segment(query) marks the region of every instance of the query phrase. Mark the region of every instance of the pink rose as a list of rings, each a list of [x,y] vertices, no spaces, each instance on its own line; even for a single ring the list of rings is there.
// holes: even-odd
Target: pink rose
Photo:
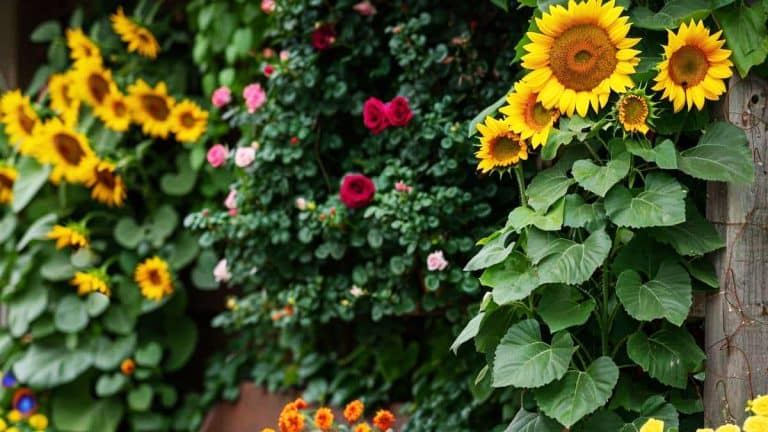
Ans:
[[[242,147],[238,148],[235,154],[235,164],[239,167],[243,168],[248,166],[254,161],[255,157],[256,149],[252,147]]]
[[[405,97],[397,96],[386,105],[386,116],[390,125],[398,127],[404,127],[409,123],[413,116],[413,114],[410,108],[408,100]]]
[[[358,3],[353,6],[353,9],[361,15],[364,16],[371,16],[376,14],[377,12],[376,8],[367,0]]]
[[[217,282],[221,282],[225,283],[229,282],[230,278],[231,278],[231,274],[228,269],[227,264],[227,259],[223,259],[218,262],[213,271],[214,278]]]
[[[233,208],[228,210],[228,214],[232,217],[234,217],[238,215],[238,210],[235,208]]]
[[[395,186],[395,190],[399,192],[407,193],[411,193],[413,191],[413,187],[407,185],[403,182],[396,182]]]
[[[269,14],[270,14],[275,10],[276,6],[276,2],[273,0],[262,0],[261,3],[261,8],[264,13]]]
[[[328,23],[317,26],[312,35],[312,46],[318,50],[324,50],[328,48],[333,45],[336,39],[336,32],[332,24]]]
[[[226,207],[231,210],[233,209],[237,210],[237,190],[235,189],[231,189],[229,193],[224,202],[225,207]]]
[[[428,255],[427,260],[427,267],[429,271],[442,271],[448,266],[448,262],[444,259],[443,251],[439,250],[435,251]]]
[[[364,175],[360,174],[348,174],[343,178],[340,190],[340,199],[348,208],[355,209],[361,208],[367,206],[372,200],[375,194],[376,189],[372,180]]]
[[[363,120],[365,127],[369,129],[373,134],[377,134],[383,131],[389,126],[389,122],[387,114],[387,109],[383,102],[377,98],[371,97],[365,101],[363,109]]]
[[[226,161],[229,155],[229,151],[224,145],[220,144],[216,144],[211,147],[207,153],[207,160],[212,167],[217,168],[223,165]]]
[[[290,56],[290,53],[286,50],[281,50],[279,54],[279,56],[280,60],[284,62],[288,60]]]
[[[216,89],[213,93],[211,99],[212,104],[217,108],[220,108],[230,103],[231,101],[231,91],[227,86],[223,86]]]
[[[295,204],[298,210],[304,211],[307,207],[307,203],[305,199],[301,197],[295,200]]]
[[[267,59],[272,58],[275,54],[274,50],[272,48],[266,47],[268,48],[264,48],[262,52],[263,57]]]
[[[359,287],[355,285],[354,284],[350,290],[350,294],[354,297],[360,297],[364,295],[365,294],[364,290]]]
[[[243,94],[249,113],[253,113],[262,106],[263,106],[266,101],[266,94],[262,86],[258,83],[254,83],[245,87]]]
[[[271,65],[265,65],[263,68],[263,72],[266,77],[269,78],[275,72],[275,68]]]

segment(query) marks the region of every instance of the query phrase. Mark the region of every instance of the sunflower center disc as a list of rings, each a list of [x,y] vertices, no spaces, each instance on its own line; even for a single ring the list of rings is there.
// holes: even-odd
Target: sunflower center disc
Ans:
[[[34,128],[35,122],[33,119],[26,115],[23,107],[18,107],[18,114],[19,122],[21,127],[27,134],[31,134]]]
[[[645,123],[648,115],[648,110],[646,102],[640,97],[633,95],[629,95],[624,98],[622,105],[622,109],[624,113],[624,122],[630,125],[641,125]]]
[[[145,95],[141,98],[144,108],[152,118],[158,121],[165,121],[169,115],[170,112],[165,100],[161,97],[153,95]]]
[[[182,125],[188,128],[190,128],[194,126],[195,122],[194,117],[189,113],[184,113],[181,117],[181,121]]]
[[[114,114],[118,117],[124,117],[127,113],[127,108],[125,104],[121,101],[115,101],[113,105],[113,110]]]
[[[541,103],[536,101],[537,95],[533,94],[529,99],[527,113],[527,122],[530,126],[534,126],[540,129],[550,124],[552,120],[551,111],[545,108]]]
[[[110,189],[115,189],[115,179],[110,169],[106,168],[96,168],[96,175],[99,183],[105,186]]]
[[[669,60],[669,74],[671,79],[677,84],[685,88],[691,87],[696,85],[703,80],[706,76],[709,66],[706,56],[699,48],[692,46],[684,46],[673,53]]]
[[[491,153],[494,159],[498,161],[507,161],[512,159],[518,155],[520,151],[520,145],[519,141],[507,136],[503,136],[495,139],[491,144]]]
[[[14,183],[12,179],[4,174],[0,174],[0,187],[3,189],[12,189]]]
[[[101,76],[97,74],[91,74],[87,80],[89,90],[93,98],[97,103],[101,103],[106,95],[109,93],[109,83]]]
[[[159,285],[163,282],[158,271],[153,269],[148,272],[148,277],[151,283],[155,285]]]
[[[77,139],[74,138],[68,134],[62,133],[58,133],[54,135],[53,142],[56,149],[59,154],[68,164],[77,166],[85,155],[85,154]]]
[[[617,64],[616,50],[605,30],[593,24],[581,24],[570,28],[556,38],[550,52],[550,67],[560,83],[568,89],[579,91],[591,91],[614,72]]]

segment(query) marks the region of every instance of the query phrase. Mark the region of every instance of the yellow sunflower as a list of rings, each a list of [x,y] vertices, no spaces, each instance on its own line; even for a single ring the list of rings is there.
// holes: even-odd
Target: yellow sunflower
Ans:
[[[76,249],[89,247],[89,234],[87,229],[83,223],[70,223],[65,226],[63,225],[55,225],[47,234],[48,239],[56,241],[55,249],[62,249],[66,247],[71,247]]]
[[[87,60],[94,61],[101,65],[102,61],[101,53],[99,48],[89,37],[84,34],[80,28],[74,29],[67,29],[66,34],[67,44],[70,49],[70,58],[77,63],[83,60]]]
[[[200,108],[197,104],[188,100],[184,100],[175,106],[171,114],[172,120],[172,127],[176,137],[177,141],[184,142],[196,142],[205,132],[207,127],[208,117],[208,113]]]
[[[76,93],[80,98],[93,107],[98,107],[102,105],[108,94],[116,89],[116,85],[112,79],[110,70],[103,68],[101,64],[91,60],[84,60],[76,65],[74,73],[74,78],[76,89]]]
[[[17,170],[12,167],[0,165],[0,204],[10,204],[13,200],[13,186],[18,176]]]
[[[569,116],[576,112],[583,117],[587,115],[590,105],[596,111],[607,104],[611,90],[621,93],[634,85],[630,77],[639,61],[637,56],[640,52],[631,48],[641,39],[626,38],[630,28],[627,16],[620,16],[624,9],[616,5],[614,0],[603,4],[601,0],[589,0],[578,3],[569,0],[567,8],[560,5],[550,6],[549,11],[535,20],[540,32],[530,32],[526,34],[532,42],[523,46],[527,53],[522,58],[522,66],[532,71],[524,79],[539,94],[538,99],[546,109],[556,108]]]
[[[109,278],[105,271],[101,269],[92,269],[85,272],[77,271],[70,283],[72,285],[77,287],[78,295],[85,295],[92,292],[99,292],[107,296],[111,296],[111,291],[109,285]]]
[[[150,300],[159,301],[165,297],[172,294],[174,290],[172,279],[166,262],[159,257],[155,256],[156,257],[148,258],[136,267],[134,277],[141,290],[141,294],[146,298]]]
[[[94,158],[91,162],[91,167],[93,174],[85,184],[91,188],[91,197],[97,201],[112,207],[122,207],[126,196],[126,190],[122,177],[116,174],[116,165],[110,161],[99,160]]]
[[[478,165],[478,169],[485,173],[498,168],[506,168],[528,158],[527,145],[517,134],[513,132],[509,124],[489,116],[485,120],[485,124],[478,124],[477,129],[483,135],[479,138],[481,142],[480,149],[474,154],[480,161]]]
[[[507,96],[507,105],[501,108],[500,112],[507,116],[507,120],[513,132],[519,134],[521,139],[530,139],[533,148],[546,144],[549,133],[560,114],[558,110],[545,108],[541,103],[537,101],[538,93],[534,91],[522,81],[514,84],[514,91]]]
[[[677,34],[668,29],[668,43],[664,48],[664,60],[658,64],[658,74],[655,78],[656,84],[652,89],[656,91],[663,91],[662,97],[671,100],[675,112],[681,111],[686,104],[689,112],[694,104],[699,111],[703,108],[705,100],[718,100],[720,95],[727,91],[723,80],[732,76],[731,50],[721,49],[726,40],[720,39],[722,31],[711,34],[701,21],[696,22],[692,20],[688,25],[682,23]]]
[[[39,117],[32,107],[29,96],[22,95],[20,89],[5,93],[0,100],[0,118],[5,127],[4,130],[12,144],[19,145],[32,136],[35,129],[39,124]]]
[[[63,179],[70,183],[85,183],[93,176],[93,172],[89,168],[89,159],[96,156],[85,135],[66,125],[59,118],[53,118],[40,127],[34,139],[34,149],[29,149],[41,162],[53,164],[54,168],[51,174],[51,181],[57,184]]]
[[[638,89],[622,94],[616,104],[614,114],[624,131],[628,133],[639,132],[643,134],[647,134],[655,116],[654,104],[650,97],[642,89]]]
[[[129,18],[125,16],[121,6],[115,14],[111,16],[112,26],[114,30],[128,46],[128,52],[137,52],[142,56],[154,59],[160,50],[160,46],[152,33],[147,28],[137,25]]]
[[[128,99],[134,119],[137,123],[142,125],[142,131],[146,134],[155,137],[167,138],[173,124],[171,114],[174,108],[175,102],[173,98],[167,95],[167,89],[164,82],[158,83],[154,88],[150,87],[147,83],[140,79],[135,83],[127,88],[129,95]]]
[[[122,132],[127,131],[131,123],[131,114],[127,99],[120,91],[113,87],[113,90],[105,96],[101,104],[94,109],[95,115],[102,120],[107,127],[115,131]]]
[[[48,89],[50,97],[50,107],[57,112],[67,125],[76,125],[79,114],[80,101],[76,96],[74,77],[72,71],[65,73],[51,75],[48,85]]]

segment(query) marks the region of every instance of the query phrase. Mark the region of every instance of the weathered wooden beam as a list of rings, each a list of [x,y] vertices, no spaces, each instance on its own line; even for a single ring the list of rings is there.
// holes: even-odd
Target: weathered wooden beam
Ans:
[[[6,88],[16,88],[18,81],[18,56],[17,49],[18,45],[17,24],[17,0],[4,0],[0,2],[0,91]]]
[[[768,83],[752,74],[743,80],[736,77],[731,79],[726,99],[723,105],[724,117],[733,124],[745,130],[752,150],[755,162],[755,182],[750,185],[736,185],[711,182],[708,187],[707,216],[717,227],[726,242],[726,248],[715,256],[714,261],[721,287],[719,293],[708,296],[706,307],[706,345],[707,361],[704,399],[706,424],[715,426],[727,423],[741,423],[745,417],[745,402],[759,394],[768,394],[768,172],[764,162],[768,156]]]

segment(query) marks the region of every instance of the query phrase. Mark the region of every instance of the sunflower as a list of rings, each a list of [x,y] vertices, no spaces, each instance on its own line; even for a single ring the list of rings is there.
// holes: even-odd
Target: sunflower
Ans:
[[[522,66],[532,71],[524,79],[539,94],[538,99],[547,110],[556,107],[562,112],[570,116],[576,111],[582,118],[588,114],[590,104],[595,111],[606,105],[611,90],[621,93],[634,85],[630,77],[639,61],[637,56],[640,52],[631,48],[637,44],[640,39],[626,38],[630,28],[627,16],[620,16],[624,9],[616,5],[614,0],[603,4],[601,0],[590,0],[578,3],[569,0],[567,8],[560,5],[550,6],[549,11],[535,20],[540,32],[530,32],[526,34],[532,42],[523,47],[528,53],[522,57]]]
[[[480,161],[478,165],[478,169],[485,173],[497,168],[506,168],[528,158],[527,145],[517,134],[513,132],[509,124],[489,116],[487,116],[484,124],[478,124],[477,129],[482,133],[480,149],[474,154]]]
[[[129,105],[132,110],[132,114],[136,122],[142,125],[142,131],[146,134],[155,137],[167,138],[168,134],[172,128],[172,118],[171,114],[174,108],[175,100],[167,95],[167,89],[164,82],[158,83],[154,88],[150,87],[147,83],[140,79],[136,83],[128,87],[129,97]]]
[[[174,289],[167,262],[156,256],[147,259],[136,267],[134,277],[135,280],[140,287],[141,293],[145,298],[156,301],[161,301],[164,297],[173,293]]]
[[[89,233],[84,223],[70,223],[66,225],[55,225],[46,235],[48,239],[57,241],[55,245],[56,249],[62,249],[66,247],[71,247],[76,249],[89,247],[89,241],[88,239]]]
[[[154,59],[160,50],[160,46],[154,36],[147,28],[137,25],[129,18],[125,16],[121,6],[115,14],[111,16],[112,26],[114,30],[128,46],[128,52],[132,52],[136,51],[142,56]]]
[[[13,200],[13,186],[18,176],[17,170],[13,167],[0,165],[0,204],[10,204]]]
[[[205,132],[207,127],[208,117],[208,113],[200,108],[197,104],[188,100],[184,100],[175,106],[171,114],[172,128],[176,136],[177,141],[184,142],[196,142]]]
[[[48,89],[50,97],[50,107],[58,113],[66,125],[76,125],[79,114],[80,101],[76,96],[75,83],[72,71],[65,73],[51,75],[48,85]]]
[[[625,132],[629,133],[638,132],[643,134],[647,134],[655,116],[654,103],[650,96],[646,95],[644,89],[637,89],[626,93],[622,95],[617,102],[614,111],[614,115]]]
[[[723,80],[732,76],[731,50],[721,49],[726,40],[720,39],[722,31],[711,34],[701,21],[696,22],[692,20],[688,25],[682,23],[677,34],[668,29],[668,43],[664,48],[664,60],[659,63],[657,76],[655,78],[656,84],[652,89],[656,91],[663,91],[662,97],[671,100],[675,112],[681,111],[686,104],[689,112],[694,104],[699,111],[703,108],[705,100],[718,100],[719,96],[727,91]]]
[[[83,100],[95,108],[101,106],[109,93],[116,91],[116,85],[112,79],[110,70],[103,68],[100,62],[96,62],[92,60],[84,60],[76,65],[74,73],[77,95]]]
[[[5,127],[5,133],[9,138],[11,143],[18,145],[22,144],[27,139],[32,137],[33,133],[40,122],[37,114],[32,107],[29,96],[23,96],[20,90],[16,90],[4,94],[0,100],[0,118]]]
[[[75,29],[67,29],[66,33],[67,45],[70,49],[70,57],[77,63],[83,60],[88,60],[96,62],[100,65],[102,61],[101,53],[99,48],[89,37],[84,34],[80,28]]]
[[[105,96],[101,104],[94,109],[95,115],[102,120],[107,127],[115,131],[120,132],[127,131],[131,123],[131,114],[128,103],[127,98],[115,88]]]
[[[51,180],[55,183],[60,182],[62,178],[71,183],[85,183],[92,177],[93,173],[88,162],[95,155],[85,135],[66,125],[59,118],[53,118],[40,127],[34,138],[34,148],[28,151],[44,163],[50,163],[55,166],[51,174]]]
[[[126,190],[122,177],[116,174],[116,167],[114,163],[94,158],[89,164],[93,172],[86,184],[91,190],[91,197],[97,201],[112,207],[122,207],[126,196]]]
[[[546,144],[549,133],[560,114],[556,109],[546,109],[537,99],[539,95],[521,80],[514,85],[514,91],[507,96],[507,105],[501,108],[500,112],[507,116],[507,120],[513,132],[519,134],[521,139],[530,139],[533,148]]]
[[[78,291],[78,295],[85,295],[92,292],[99,292],[107,296],[111,296],[111,291],[109,287],[109,278],[105,271],[101,269],[92,269],[86,272],[77,271],[70,283],[72,285],[77,287]]]

